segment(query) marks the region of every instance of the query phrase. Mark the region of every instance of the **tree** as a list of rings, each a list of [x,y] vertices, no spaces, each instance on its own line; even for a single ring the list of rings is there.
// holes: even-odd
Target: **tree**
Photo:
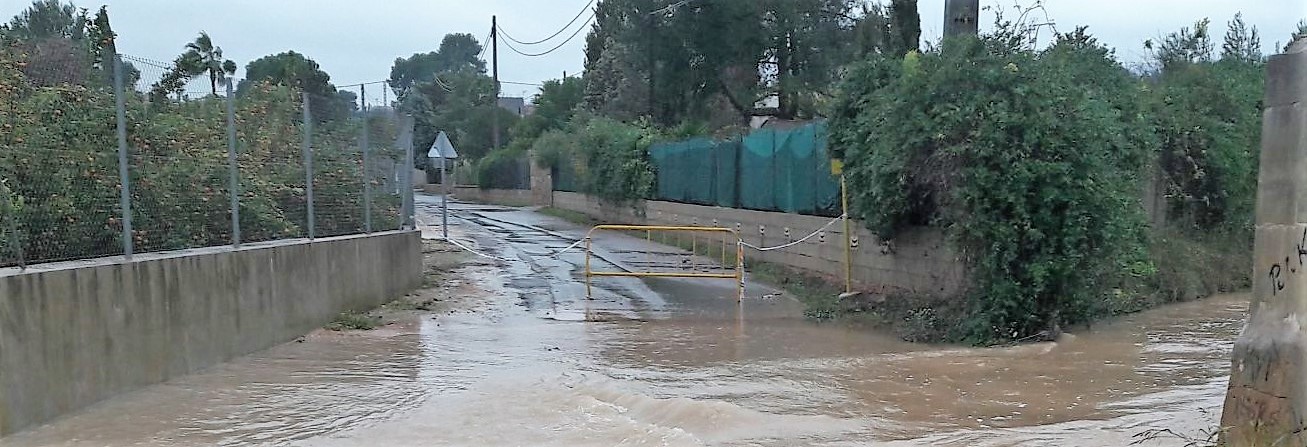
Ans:
[[[545,132],[562,129],[570,122],[584,99],[584,84],[579,77],[567,77],[562,79],[545,81],[539,94],[534,97],[534,112],[520,120],[510,130],[515,151],[520,152],[532,146],[537,138]]]
[[[1285,45],[1283,51],[1287,53],[1290,47],[1297,39],[1302,38],[1307,38],[1307,20],[1302,20],[1298,22],[1296,31],[1291,35],[1288,41]]]
[[[1250,28],[1246,25],[1242,18],[1242,13],[1237,13],[1229,23],[1222,47],[1222,59],[1228,59],[1249,62],[1259,62],[1263,59],[1258,32],[1255,26]]]
[[[331,76],[321,69],[318,63],[295,50],[262,57],[248,63],[245,68],[245,78],[237,85],[236,94],[242,97],[259,84],[283,85],[293,87],[309,95],[310,108],[316,121],[323,122],[346,118],[357,109],[357,96],[351,92],[340,91],[330,82]]]
[[[445,35],[437,51],[415,54],[408,58],[397,58],[392,68],[389,83],[398,97],[402,97],[409,89],[418,84],[433,82],[437,74],[467,71],[478,73],[486,73],[486,62],[479,57],[483,51],[481,44],[471,34],[461,33],[454,33]]]
[[[222,49],[216,46],[208,34],[202,31],[195,40],[185,45],[186,51],[175,59],[172,68],[152,87],[151,96],[153,102],[161,102],[170,94],[179,94],[187,82],[196,77],[207,74],[211,82],[211,93],[216,96],[218,82],[224,81],[230,76],[234,75],[237,67],[234,61],[223,59]]]
[[[1208,29],[1211,21],[1205,18],[1194,24],[1192,30],[1188,27],[1183,27],[1178,31],[1165,36],[1161,42],[1156,44],[1151,40],[1145,41],[1145,48],[1153,52],[1153,57],[1155,64],[1154,70],[1164,72],[1174,70],[1177,66],[1202,62],[1211,62],[1214,48]]]
[[[917,0],[892,0],[889,10],[890,24],[890,29],[893,38],[891,46],[892,54],[899,55],[918,50],[921,30],[920,21],[917,5]]]
[[[716,0],[666,3],[649,0],[608,0],[598,3],[595,22],[587,36],[585,90],[587,108],[623,119],[648,116],[656,123],[667,127],[690,122],[737,125],[756,115],[773,115],[786,118],[813,117],[830,98],[830,89],[841,67],[851,61],[857,52],[854,30],[858,22],[854,0],[763,0],[751,2]],[[768,98],[775,98],[776,105],[759,105]]]
[[[245,78],[238,84],[237,93],[243,93],[257,83],[264,82],[276,85],[285,85],[295,87],[306,93],[323,96],[328,96],[335,93],[335,88],[330,82],[330,76],[325,72],[321,70],[319,64],[302,54],[294,51],[289,51],[262,57],[248,63],[245,68]]]
[[[196,39],[186,45],[186,62],[192,66],[185,67],[186,73],[192,73],[191,77],[207,73],[211,82],[211,93],[217,95],[217,83],[225,81],[227,77],[235,74],[237,66],[233,60],[223,60],[223,52],[221,48],[214,45],[212,39],[207,33],[202,31]]]
[[[434,140],[439,131],[445,131],[463,158],[473,161],[489,152],[492,145],[492,113],[499,113],[501,125],[512,128],[519,116],[496,105],[493,80],[486,75],[467,70],[441,74],[433,78],[432,82],[414,84],[400,99],[400,108],[416,117],[415,141],[429,143]],[[504,143],[511,144],[511,138]]]
[[[52,38],[60,38],[80,40],[85,37],[86,24],[88,20],[86,10],[78,8],[71,3],[65,4],[58,0],[35,0],[30,7],[21,12],[8,23],[6,34],[15,38],[25,40],[38,40]]]
[[[1213,47],[1206,35],[1208,19],[1197,22],[1191,32],[1188,27],[1167,35],[1153,56],[1161,72],[1155,73],[1148,103],[1150,117],[1159,143],[1158,162],[1169,202],[1168,213],[1172,226],[1205,231],[1227,231],[1238,237],[1251,237],[1258,160],[1255,150],[1260,139],[1260,101],[1263,95],[1264,73],[1256,29],[1248,29],[1236,14],[1224,39],[1220,60],[1213,61]]]
[[[561,79],[545,81],[539,94],[535,96],[533,102],[535,106],[534,112],[522,122],[536,122],[541,131],[563,128],[572,117],[583,98],[583,83],[579,77],[568,77]]]
[[[863,60],[871,55],[889,51],[890,44],[890,22],[889,13],[881,3],[865,3],[860,6],[860,13],[852,29],[853,53],[855,60]]]
[[[102,7],[93,19],[88,18],[86,10],[52,0],[37,0],[29,7],[0,28],[0,38],[10,41],[29,57],[22,69],[29,82],[38,85],[52,85],[64,83],[82,84],[92,80],[107,86],[112,80],[112,69],[108,57],[114,53],[113,44],[114,35],[110,27],[106,8]],[[127,75],[131,83],[140,74],[128,65]]]
[[[843,87],[837,117],[830,122],[831,145],[843,151],[853,212],[885,240],[910,226],[929,225],[942,229],[965,255],[971,286],[964,294],[966,304],[928,309],[936,316],[928,323],[955,340],[989,343],[1020,339],[1089,319],[1110,300],[1105,292],[1140,263],[1144,224],[1138,203],[1139,173],[1152,149],[1146,137],[1148,127],[1135,105],[1138,83],[1103,47],[1081,32],[1061,35],[1052,47],[1038,52],[1019,37],[1027,33],[1009,24],[991,36],[960,36],[942,48],[902,57],[873,57],[852,67]]]

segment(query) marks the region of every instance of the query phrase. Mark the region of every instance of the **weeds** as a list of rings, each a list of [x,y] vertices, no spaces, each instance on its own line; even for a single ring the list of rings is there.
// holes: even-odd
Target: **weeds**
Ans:
[[[333,331],[358,330],[371,330],[376,328],[381,325],[381,318],[377,316],[373,316],[366,313],[354,312],[343,312],[333,321],[324,327]]]
[[[536,211],[542,214],[558,218],[581,226],[590,227],[599,223],[584,213],[555,207],[544,207]]]

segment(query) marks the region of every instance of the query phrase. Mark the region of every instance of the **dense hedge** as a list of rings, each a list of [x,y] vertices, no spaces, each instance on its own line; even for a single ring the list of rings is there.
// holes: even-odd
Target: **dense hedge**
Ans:
[[[623,203],[651,197],[655,184],[655,171],[649,159],[649,147],[660,138],[659,133],[650,125],[643,123],[626,123],[608,118],[577,115],[565,129],[548,131],[535,140],[531,149],[535,162],[543,166],[570,168],[576,172],[579,190],[613,203]]]
[[[974,279],[966,321],[949,338],[982,343],[1017,339],[1091,318],[1111,283],[1123,275],[1147,275],[1152,269],[1145,252],[1145,225],[1139,205],[1140,176],[1151,149],[1146,124],[1133,101],[1142,87],[1095,40],[1079,32],[1063,36],[1047,50],[1031,51],[1017,35],[997,35],[944,42],[943,50],[910,55],[900,62],[873,59],[853,69],[845,85],[848,96],[831,122],[833,145],[843,149],[855,213],[885,239],[911,224],[944,227],[961,248]]]
[[[973,281],[965,296],[965,310],[941,327],[939,339],[992,343],[1057,332],[1061,326],[1170,301],[1192,298],[1247,285],[1247,270],[1228,267],[1248,263],[1256,185],[1263,63],[1255,38],[1236,15],[1219,59],[1215,57],[1205,20],[1166,37],[1154,50],[1155,66],[1137,74],[1121,66],[1112,53],[1081,29],[1059,36],[1051,46],[1040,51],[1010,24],[1000,23],[995,34],[947,41],[931,51],[894,60],[876,56],[848,68],[831,121],[833,155],[845,158],[855,214],[886,239],[909,226],[941,227],[962,251]],[[1140,200],[1147,182],[1154,182],[1165,198],[1164,218],[1145,223]]]
[[[0,234],[6,241],[0,254],[0,264],[14,263],[19,255],[30,261],[82,258],[121,253],[116,125],[113,90],[99,80],[44,85],[30,81],[22,70],[29,56],[16,47],[0,48],[0,194]],[[153,105],[140,93],[126,99],[134,242],[139,252],[227,244],[230,234],[225,101],[210,98]],[[284,86],[258,85],[237,99],[242,235],[247,242],[303,235],[306,218],[299,93]],[[315,176],[318,235],[358,232],[363,228],[361,202],[363,182],[357,139],[362,119],[324,123],[315,126]],[[375,176],[374,228],[392,228],[398,221],[398,199],[381,188],[386,176]],[[371,119],[376,161],[403,158],[390,148],[395,126]]]

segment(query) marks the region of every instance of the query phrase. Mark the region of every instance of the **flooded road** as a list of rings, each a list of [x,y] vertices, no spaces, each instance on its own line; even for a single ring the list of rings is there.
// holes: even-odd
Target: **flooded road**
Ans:
[[[580,237],[584,229],[541,215],[509,209],[459,204],[451,234],[490,257],[460,267],[451,277],[463,279],[438,286],[461,298],[460,307],[370,332],[322,333],[115,399],[0,442],[3,446],[202,445],[362,446],[367,445],[781,445],[1122,446],[1147,429],[1165,429],[1200,439],[1218,420],[1232,345],[1246,315],[1247,295],[1232,295],[1149,311],[1084,330],[1059,342],[990,349],[921,346],[834,324],[814,324],[803,320],[799,303],[751,284],[743,306],[736,306],[732,281],[615,279],[596,282],[595,300],[585,300],[580,251],[550,256]],[[645,262],[687,262],[683,254],[636,239],[608,234],[596,240],[598,265],[619,269]],[[437,222],[431,197],[418,196],[423,222]],[[1180,437],[1164,437],[1141,445],[1185,445]]]

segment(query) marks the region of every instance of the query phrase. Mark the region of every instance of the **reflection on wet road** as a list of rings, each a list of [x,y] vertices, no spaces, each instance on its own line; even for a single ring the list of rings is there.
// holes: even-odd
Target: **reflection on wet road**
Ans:
[[[742,445],[1126,445],[1137,432],[1160,427],[1195,436],[1215,425],[1223,392],[1229,352],[1246,313],[1247,296],[1227,296],[1145,312],[1087,330],[1059,342],[992,349],[916,346],[869,332],[803,321],[798,303],[752,286],[742,307],[736,305],[730,281],[612,279],[597,282],[596,300],[586,300],[579,273],[580,251],[549,257],[581,236],[583,229],[537,214],[508,209],[457,204],[452,233],[475,248],[510,262],[487,261],[459,268],[470,289],[481,290],[476,306],[378,333],[320,334],[110,401],[2,442],[6,446],[63,445]],[[596,242],[602,262],[615,269],[638,262],[648,247],[642,239],[610,235]],[[423,221],[437,222],[430,198],[418,197]],[[1144,445],[1184,445],[1176,437]],[[662,247],[660,257],[682,256]]]

